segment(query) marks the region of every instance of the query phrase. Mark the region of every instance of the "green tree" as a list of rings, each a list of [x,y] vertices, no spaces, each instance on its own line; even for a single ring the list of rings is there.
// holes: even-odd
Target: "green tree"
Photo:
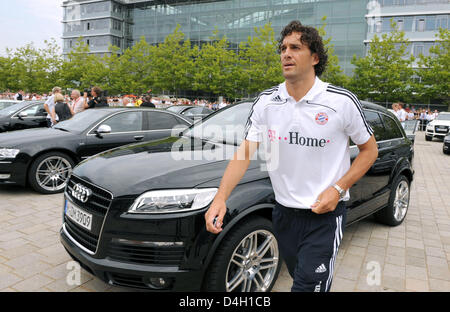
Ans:
[[[239,81],[239,85],[244,95],[257,93],[269,88],[282,82],[283,80],[280,57],[277,51],[277,47],[278,43],[274,35],[274,31],[269,22],[261,28],[254,27],[255,35],[252,37],[248,37],[247,41],[239,43],[239,63],[240,67],[238,71],[236,79]]]
[[[76,42],[73,50],[67,55],[67,59],[62,63],[61,82],[61,86],[63,89],[70,88],[77,88],[81,90],[91,87],[95,85],[100,86],[105,84],[106,80],[106,74],[107,70],[105,65],[100,57],[91,53],[88,45],[84,42],[81,36]]]
[[[414,58],[407,53],[407,47],[409,43],[403,31],[399,31],[397,25],[391,19],[391,25],[392,31],[386,34],[382,34],[381,38],[375,35],[370,43],[370,47],[367,56],[361,58],[353,57],[352,62],[355,66],[354,73],[349,87],[362,99],[370,98],[376,101],[389,102],[401,100],[406,102],[411,97],[412,91],[412,85],[411,81],[414,73],[412,66]]]
[[[154,78],[152,74],[153,59],[155,47],[149,45],[143,36],[140,41],[131,48],[129,48],[119,57],[117,57],[117,51],[113,51],[113,55],[107,58],[106,64],[110,71],[108,78],[111,88],[120,92],[121,93],[134,93],[139,94],[144,93],[150,89]]]
[[[215,95],[222,95],[226,97],[232,98],[236,97],[237,82],[236,78],[238,69],[238,58],[236,52],[229,48],[229,43],[226,37],[219,38],[217,28],[213,34],[208,43],[203,45],[195,62],[194,87],[193,85],[194,90],[200,90],[205,92],[209,92]]]
[[[180,25],[177,25],[173,33],[169,35],[165,38],[164,42],[159,44],[152,54],[152,70],[154,77],[154,83],[153,85],[156,90],[162,91],[166,90],[176,94],[181,90],[192,90],[192,79],[194,68],[194,56],[190,41],[185,39],[185,35],[180,30]]]
[[[437,36],[437,44],[430,48],[430,52],[429,56],[420,55],[418,59],[418,67],[417,74],[420,78],[421,82],[417,84],[417,90],[421,98],[429,103],[432,99],[438,99],[447,104],[448,106],[448,110],[450,110],[450,99],[449,95],[450,75],[450,30],[446,29],[440,28]]]
[[[7,50],[8,57],[2,61],[2,71],[7,74],[8,70],[12,72],[8,73],[14,78],[15,82],[12,83],[10,79],[6,79],[6,85],[12,89],[22,89],[28,92],[46,92],[51,82],[59,79],[60,69],[62,60],[59,49],[54,39],[51,41],[45,41],[46,48],[36,49],[32,43],[26,45],[18,48],[15,51]]]
[[[19,85],[17,80],[14,74],[14,66],[13,61],[10,55],[10,53],[7,49],[8,56],[4,57],[0,57],[0,90],[13,90],[15,91],[19,89]]]

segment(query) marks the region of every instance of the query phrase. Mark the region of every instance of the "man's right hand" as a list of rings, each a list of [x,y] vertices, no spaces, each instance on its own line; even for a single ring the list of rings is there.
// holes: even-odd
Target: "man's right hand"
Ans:
[[[220,233],[222,231],[223,219],[226,213],[226,204],[224,200],[216,199],[214,199],[214,200],[210,207],[206,213],[205,215],[206,227],[207,231],[216,234]],[[214,221],[217,216],[217,219],[214,226]]]

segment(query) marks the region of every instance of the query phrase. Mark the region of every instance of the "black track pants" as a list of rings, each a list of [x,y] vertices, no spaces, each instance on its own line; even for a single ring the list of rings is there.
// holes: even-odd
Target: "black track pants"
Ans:
[[[319,215],[314,213],[309,209],[297,209],[285,207],[277,203],[273,211],[273,226],[275,235],[277,239],[281,255],[285,260],[288,270],[294,281],[291,291],[316,292],[326,292],[330,290],[333,276],[334,265],[338,251],[339,246],[342,240],[346,217],[346,208],[345,203],[341,201],[333,212]]]

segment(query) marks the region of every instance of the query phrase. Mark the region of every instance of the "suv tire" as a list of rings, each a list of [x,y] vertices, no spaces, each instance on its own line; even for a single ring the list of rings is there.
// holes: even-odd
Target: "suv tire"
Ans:
[[[379,211],[375,213],[375,218],[380,222],[387,225],[394,226],[401,224],[406,216],[409,207],[410,191],[410,183],[408,179],[403,175],[399,175],[394,181],[392,185],[389,199],[388,206]]]
[[[428,141],[432,141],[433,137],[431,136],[425,135],[425,140]]]
[[[33,162],[28,173],[28,180],[32,188],[36,191],[43,194],[53,194],[63,192],[75,164],[73,160],[66,154],[59,152],[50,152],[37,157]]]
[[[204,291],[211,291],[227,292],[236,291],[248,291],[252,292],[256,290],[266,292],[270,292],[275,283],[281,267],[281,260],[277,242],[272,227],[271,221],[259,216],[254,216],[240,221],[225,237],[218,248],[208,270],[204,284]]]

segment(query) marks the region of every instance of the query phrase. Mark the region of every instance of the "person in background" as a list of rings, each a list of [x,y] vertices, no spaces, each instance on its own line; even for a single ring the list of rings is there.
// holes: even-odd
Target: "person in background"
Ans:
[[[58,116],[52,115],[52,111],[54,110],[55,103],[54,99],[55,99],[56,94],[61,94],[61,96],[62,96],[60,87],[54,87],[52,90],[52,94],[47,100],[44,105],[44,109],[46,110],[47,114],[47,125],[49,128],[56,124],[58,120]]]
[[[124,97],[122,103],[123,101],[123,106],[126,107],[132,107],[135,105],[130,101],[132,100],[128,97]]]
[[[144,102],[139,106],[144,107],[149,107],[156,108],[155,104],[153,104],[151,100],[152,100],[152,99],[151,95],[146,95],[144,98]]]
[[[63,95],[59,93],[57,93],[54,98],[55,104],[54,108],[51,112],[52,118],[52,120],[56,120],[56,114],[58,117],[58,121],[55,123],[57,123],[70,119],[74,114],[74,112],[70,104],[64,101],[65,100]]]
[[[74,113],[75,114],[82,112],[85,108],[84,107],[84,99],[81,95],[80,91],[76,89],[73,89],[71,93],[71,97],[73,101],[71,106]]]
[[[15,94],[14,99],[14,100],[21,101],[23,100],[23,90],[19,90],[18,93]]]

